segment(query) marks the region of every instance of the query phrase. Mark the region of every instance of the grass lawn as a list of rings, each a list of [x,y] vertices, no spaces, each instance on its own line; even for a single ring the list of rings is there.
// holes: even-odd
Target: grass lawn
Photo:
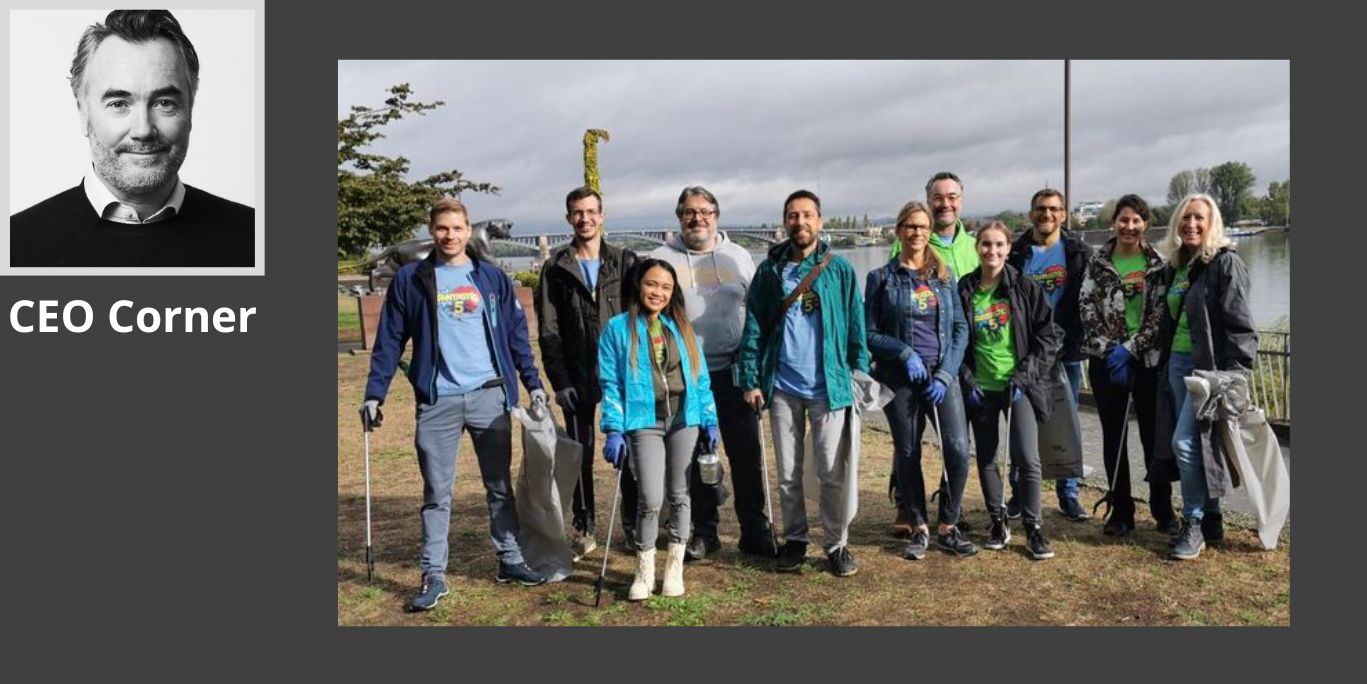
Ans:
[[[358,298],[346,295],[338,294],[338,312],[337,316],[338,342],[359,342],[361,338]]]
[[[1120,540],[1102,536],[1099,518],[1074,524],[1057,512],[1051,487],[1044,488],[1044,524],[1057,556],[1035,563],[1023,552],[1024,535],[1017,520],[1008,549],[960,559],[932,550],[922,562],[898,558],[902,542],[888,535],[895,512],[885,493],[891,453],[891,435],[866,426],[862,433],[860,511],[850,531],[850,548],[861,568],[853,578],[833,578],[819,552],[820,529],[815,510],[809,510],[813,537],[808,566],[799,574],[775,574],[762,562],[735,551],[738,531],[730,503],[722,509],[722,551],[702,563],[685,566],[686,596],[634,603],[624,600],[634,569],[634,558],[620,550],[621,528],[615,531],[602,607],[593,608],[593,584],[602,560],[602,541],[567,581],[530,588],[495,584],[496,559],[488,535],[487,510],[471,443],[463,439],[454,498],[448,583],[452,592],[433,611],[413,615],[402,608],[417,587],[421,482],[413,446],[413,395],[405,379],[397,374],[385,407],[386,422],[371,438],[373,541],[376,559],[374,582],[366,582],[363,448],[357,411],[370,361],[367,356],[338,355],[338,489],[337,604],[339,625],[1290,625],[1290,542],[1263,552],[1252,530],[1229,528],[1224,544],[1209,547],[1195,562],[1168,561],[1166,536],[1154,531],[1140,504],[1139,530]],[[970,477],[963,506],[975,542],[981,543],[987,522],[975,468]],[[614,482],[601,460],[595,471],[604,527]],[[925,445],[926,481],[935,483],[940,475],[936,447]],[[339,296],[339,340],[348,311],[354,320],[355,300]],[[1084,488],[1083,502],[1087,509],[1103,492]],[[770,453],[769,474],[777,514],[776,474]],[[514,474],[519,465],[520,435],[514,429]]]

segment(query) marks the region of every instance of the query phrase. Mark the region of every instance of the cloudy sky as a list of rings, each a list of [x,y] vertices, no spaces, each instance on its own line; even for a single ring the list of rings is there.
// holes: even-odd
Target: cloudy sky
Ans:
[[[466,193],[474,219],[506,217],[521,231],[565,228],[563,195],[582,182],[582,135],[587,128],[607,129],[612,140],[599,144],[599,161],[609,226],[660,227],[674,223],[673,206],[683,185],[703,184],[719,196],[725,226],[778,222],[784,196],[803,186],[820,194],[825,215],[889,216],[908,199],[924,199],[924,180],[939,170],[953,170],[965,180],[965,215],[1026,210],[1031,193],[1044,186],[1063,188],[1063,64],[1059,61],[628,61],[554,61],[342,62],[338,64],[338,117],[352,105],[379,106],[389,85],[408,81],[420,101],[445,100],[445,107],[389,125],[375,151],[410,158],[413,180],[455,167],[472,180],[500,185],[500,196]],[[1252,166],[1259,195],[1270,181],[1290,176],[1290,67],[1288,61],[1073,61],[1072,66],[1072,201],[1109,199],[1131,191],[1163,204],[1170,177],[1181,170],[1241,160]]]

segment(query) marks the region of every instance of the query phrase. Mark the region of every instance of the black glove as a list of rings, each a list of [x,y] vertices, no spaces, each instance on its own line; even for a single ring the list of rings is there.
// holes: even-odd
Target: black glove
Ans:
[[[556,392],[556,402],[564,412],[574,413],[577,407],[579,399],[575,387],[567,387]]]
[[[360,409],[363,425],[368,432],[381,426],[383,418],[379,400],[369,399],[364,401]]]

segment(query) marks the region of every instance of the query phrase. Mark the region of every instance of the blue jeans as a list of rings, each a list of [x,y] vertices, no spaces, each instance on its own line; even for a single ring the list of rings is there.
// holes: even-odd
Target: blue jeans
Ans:
[[[1083,376],[1083,361],[1071,362],[1066,361],[1062,363],[1072,390],[1074,400],[1076,404],[1080,395]],[[1056,494],[1061,504],[1064,499],[1070,498],[1076,500],[1079,492],[1079,478],[1056,479]],[[1013,499],[1015,495],[1018,478],[1016,467],[1013,461],[1009,468],[1008,478],[1010,482]]]
[[[1179,406],[1172,442],[1172,446],[1178,467],[1182,497],[1182,516],[1195,521],[1201,520],[1206,512],[1219,513],[1219,501],[1209,497],[1203,458],[1200,429],[1184,380],[1195,368],[1190,353],[1172,352],[1168,368],[1168,381],[1174,406]]]
[[[490,518],[490,535],[501,563],[522,564],[523,558],[517,538],[520,530],[510,476],[511,450],[511,424],[505,405],[505,390],[501,387],[474,390],[463,395],[438,397],[435,403],[417,405],[415,444],[424,485],[423,502],[420,512],[422,523],[422,541],[420,567],[424,576],[444,573],[448,564],[452,489],[454,484],[461,433],[468,430],[471,435],[485,489]]]

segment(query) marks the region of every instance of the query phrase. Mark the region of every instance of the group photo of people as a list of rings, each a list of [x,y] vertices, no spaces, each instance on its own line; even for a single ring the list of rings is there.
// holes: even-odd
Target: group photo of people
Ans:
[[[1212,131],[1201,154],[1160,156],[1147,136],[1194,125],[1185,111],[1166,121],[1101,107],[1142,137],[1080,159],[1086,194],[1070,198],[1080,173],[1057,161],[1028,82],[1053,83],[1059,63],[668,63],[647,65],[463,63],[477,92],[498,77],[554,86],[573,73],[605,84],[602,102],[675,121],[681,145],[624,125],[574,130],[552,115],[515,148],[545,150],[544,168],[524,166],[484,113],[461,112],[392,77],[399,66],[420,78],[442,63],[339,65],[338,625],[1103,625],[1284,624],[1289,618],[1289,188],[1274,139],[1246,154]],[[896,75],[918,74],[953,93],[1019,91],[1022,108],[1000,120],[907,110],[905,104],[944,100],[911,91],[870,112],[811,102],[811,111],[785,110],[772,129],[737,115],[733,133],[656,106],[678,92],[710,112],[709,86],[733,101],[762,103],[803,75],[860,78],[846,90],[859,94]],[[376,219],[362,200],[381,191],[383,168],[449,169],[449,159],[427,153],[420,128],[471,126],[459,163],[478,172],[443,171],[451,189],[412,188],[409,202]],[[1083,64],[1084,83],[1113,94],[1135,90],[1176,66]],[[878,148],[877,130],[891,111],[908,112],[893,128],[931,121],[943,137]],[[1220,65],[1230,80],[1282,75],[1281,65]],[[816,158],[868,143],[862,170]],[[967,145],[1001,153],[1002,165],[949,152]],[[373,107],[356,87],[388,82],[383,105]],[[1023,81],[993,90],[967,77]],[[583,182],[555,182],[582,162]],[[359,312],[359,331],[347,332],[348,308]],[[800,145],[784,132],[820,131]],[[1091,128],[1082,149],[1098,150]]]
[[[1102,432],[1108,482],[1102,534],[1119,537],[1138,532],[1131,478],[1149,482],[1147,530],[1166,536],[1169,559],[1191,561],[1226,536],[1219,501],[1228,484],[1207,479],[1224,468],[1185,382],[1197,370],[1250,374],[1257,348],[1246,268],[1233,247],[1214,198],[1198,193],[1182,198],[1161,243],[1146,239],[1151,209],[1137,194],[1117,201],[1111,236],[1099,250],[1069,234],[1063,193],[1043,188],[1030,199],[1031,229],[1017,236],[999,220],[968,231],[959,215],[964,183],[949,171],[928,180],[925,199],[908,201],[897,213],[892,257],[860,284],[851,265],[822,239],[821,199],[809,190],[795,190],[782,203],[784,239],[758,265],[718,229],[721,203],[705,186],[684,187],[676,204],[676,240],[642,255],[605,241],[603,196],[589,187],[574,188],[564,200],[573,238],[542,266],[532,327],[507,275],[471,250],[470,216],[462,202],[446,198],[430,208],[431,255],[400,270],[387,291],[360,412],[368,432],[382,423],[382,408],[406,344],[413,344],[407,373],[417,405],[414,443],[422,479],[420,578],[407,610],[430,611],[446,596],[453,480],[460,440],[469,431],[486,495],[498,582],[537,586],[549,579],[522,555],[513,487],[512,412],[525,389],[530,416],[544,418],[552,402],[580,450],[565,539],[578,562],[614,543],[601,509],[621,503],[621,543],[635,558],[627,601],[686,595],[685,568],[721,551],[722,501],[734,497],[736,550],[759,566],[790,574],[812,564],[842,579],[861,571],[850,546],[851,452],[850,413],[872,385],[892,436],[893,535],[904,539],[897,556],[922,563],[933,549],[958,558],[1009,548],[1015,538],[1033,562],[1057,556],[1043,522],[1042,427],[1060,410],[1076,425],[1081,377],[1088,375]],[[1091,517],[1079,498],[1081,453],[1076,453],[1072,476],[1055,480],[1060,514],[1074,523]],[[989,525],[967,533],[960,523],[972,451]],[[943,476],[932,493],[939,502],[931,536],[922,449],[933,430]],[[1131,474],[1125,445],[1130,415],[1137,418],[1146,472]],[[594,487],[598,459],[614,471],[612,498]],[[816,503],[821,555],[812,559],[808,500]],[[699,458],[724,453],[730,488]],[[767,488],[770,456],[776,481]]]

